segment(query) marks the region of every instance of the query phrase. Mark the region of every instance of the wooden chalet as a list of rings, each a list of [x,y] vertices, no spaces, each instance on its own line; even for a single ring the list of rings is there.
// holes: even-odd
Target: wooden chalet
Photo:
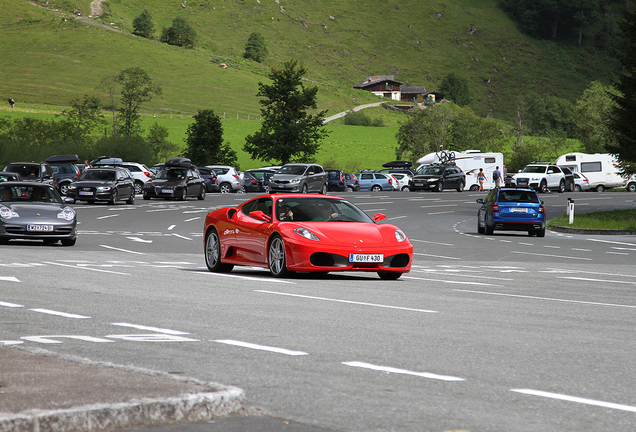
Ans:
[[[382,96],[393,100],[400,101],[401,93],[400,89],[403,83],[396,81],[393,75],[373,75],[354,85],[353,88],[369,91],[378,96]]]
[[[427,92],[424,86],[403,86],[399,89],[401,90],[401,95],[400,100],[407,101],[422,102],[424,97],[423,95]]]

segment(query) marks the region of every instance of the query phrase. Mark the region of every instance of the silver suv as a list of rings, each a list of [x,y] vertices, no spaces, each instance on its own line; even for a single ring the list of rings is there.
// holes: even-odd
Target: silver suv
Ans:
[[[566,187],[566,180],[565,175],[559,167],[553,164],[545,163],[534,163],[528,165],[518,173],[513,176],[513,182],[516,187],[525,188],[532,188],[540,192],[544,193],[550,190],[555,190],[561,193],[565,191]]]
[[[240,178],[239,174],[235,168],[231,166],[215,165],[207,165],[206,167],[214,170],[217,176],[217,183],[219,187],[219,192],[224,193],[235,193],[242,189],[242,186],[240,182]]]
[[[270,193],[283,192],[296,192],[307,193],[311,192],[325,194],[327,190],[328,181],[328,177],[322,166],[316,164],[296,163],[290,163],[282,166],[269,180],[269,189]]]

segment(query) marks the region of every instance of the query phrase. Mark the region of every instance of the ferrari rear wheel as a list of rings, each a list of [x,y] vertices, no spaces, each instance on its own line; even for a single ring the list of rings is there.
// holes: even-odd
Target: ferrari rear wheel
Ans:
[[[276,235],[272,238],[269,247],[268,259],[270,272],[273,276],[279,278],[286,277],[291,273],[286,269],[285,246],[281,236]]]
[[[205,249],[205,261],[210,272],[230,272],[233,268],[233,264],[226,264],[222,263],[220,258],[221,254],[221,246],[217,230],[213,226],[208,232],[206,236]]]
[[[396,280],[400,278],[402,274],[403,273],[389,272],[378,272],[379,277],[383,280]]]

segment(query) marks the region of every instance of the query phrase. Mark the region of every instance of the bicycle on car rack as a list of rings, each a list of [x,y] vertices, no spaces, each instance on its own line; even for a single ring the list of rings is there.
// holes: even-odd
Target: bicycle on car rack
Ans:
[[[455,152],[452,151],[448,151],[442,150],[438,152],[436,152],[436,155],[441,164],[454,163],[455,161]]]

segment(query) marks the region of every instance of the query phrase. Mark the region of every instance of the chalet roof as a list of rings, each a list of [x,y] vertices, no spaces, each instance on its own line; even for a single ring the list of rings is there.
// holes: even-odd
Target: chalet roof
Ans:
[[[426,92],[426,90],[424,86],[402,86],[400,89],[402,93],[421,94],[427,93]]]
[[[395,80],[394,75],[373,75],[366,78],[352,87],[357,88],[364,88],[381,82],[390,81],[402,85],[401,82]]]

